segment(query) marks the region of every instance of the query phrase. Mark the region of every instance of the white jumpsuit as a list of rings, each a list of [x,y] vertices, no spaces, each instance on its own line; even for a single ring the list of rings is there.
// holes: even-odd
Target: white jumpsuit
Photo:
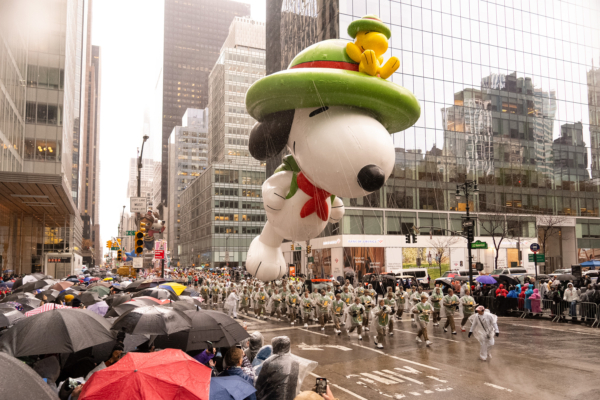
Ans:
[[[480,358],[485,361],[488,357],[489,347],[493,346],[495,342],[494,341],[495,334],[500,332],[497,325],[497,316],[492,314],[486,309],[483,315],[475,314],[468,319],[471,323],[471,328],[470,330],[481,345],[480,352]]]

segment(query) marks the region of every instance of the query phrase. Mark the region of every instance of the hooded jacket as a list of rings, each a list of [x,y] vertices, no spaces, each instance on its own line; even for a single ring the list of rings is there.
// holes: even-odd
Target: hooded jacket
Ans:
[[[505,289],[503,284],[500,284],[498,289],[496,291],[496,297],[505,297],[508,295],[508,291]]]
[[[261,333],[256,331],[251,334],[249,341],[249,348],[245,350],[246,355],[249,361],[252,362],[256,356],[259,350],[263,347],[264,339]]]
[[[531,306],[531,311],[534,313],[540,313],[541,311],[541,297],[538,289],[533,289],[533,293],[529,298],[529,299]]]

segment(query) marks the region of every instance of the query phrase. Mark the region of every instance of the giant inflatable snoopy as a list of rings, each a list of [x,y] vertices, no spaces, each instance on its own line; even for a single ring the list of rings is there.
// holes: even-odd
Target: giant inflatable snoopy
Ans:
[[[294,58],[288,69],[265,77],[254,83],[247,92],[246,105],[249,114],[258,121],[249,135],[249,151],[257,160],[265,160],[276,155],[287,146],[290,154],[284,158],[283,163],[263,184],[262,193],[267,222],[261,234],[253,240],[247,253],[246,270],[257,278],[266,281],[278,279],[287,272],[286,263],[280,248],[283,240],[306,241],[319,235],[328,222],[339,222],[345,213],[341,197],[353,198],[367,195],[381,188],[394,169],[395,151],[390,133],[399,132],[413,125],[420,117],[420,105],[411,92],[396,84],[381,78],[378,72],[383,59],[380,55],[383,41],[386,49],[390,31],[377,17],[370,15],[349,24],[348,32],[360,46],[354,46],[364,53],[379,57],[377,67],[370,71],[374,76],[358,70],[368,63],[368,57],[347,54],[347,42],[342,40],[325,40],[305,49]],[[377,45],[377,52],[364,47],[370,43]]]

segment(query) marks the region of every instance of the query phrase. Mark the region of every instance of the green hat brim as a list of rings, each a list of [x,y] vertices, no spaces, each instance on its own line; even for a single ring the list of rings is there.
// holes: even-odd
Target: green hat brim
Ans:
[[[353,106],[371,111],[379,122],[391,133],[402,131],[415,124],[419,118],[421,110],[418,101],[410,91],[401,86],[378,77],[372,77],[360,72],[339,69],[323,68],[297,68],[281,71],[265,77],[254,83],[249,89],[246,95],[246,107],[248,112],[255,120],[262,121],[267,115],[277,112],[295,109],[328,106]]]
[[[391,30],[383,23],[379,21],[371,19],[359,19],[350,23],[348,27],[347,31],[351,38],[355,38],[358,32],[363,31],[369,31],[378,32],[384,34],[389,40],[391,36]]]

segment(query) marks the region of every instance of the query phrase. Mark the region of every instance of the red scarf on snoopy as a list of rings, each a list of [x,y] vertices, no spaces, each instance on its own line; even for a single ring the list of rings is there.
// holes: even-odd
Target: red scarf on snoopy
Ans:
[[[316,212],[317,216],[324,221],[328,220],[329,209],[326,199],[330,197],[330,193],[313,185],[305,176],[301,171],[297,177],[298,188],[311,197],[303,206],[300,213],[301,218],[304,218]]]

